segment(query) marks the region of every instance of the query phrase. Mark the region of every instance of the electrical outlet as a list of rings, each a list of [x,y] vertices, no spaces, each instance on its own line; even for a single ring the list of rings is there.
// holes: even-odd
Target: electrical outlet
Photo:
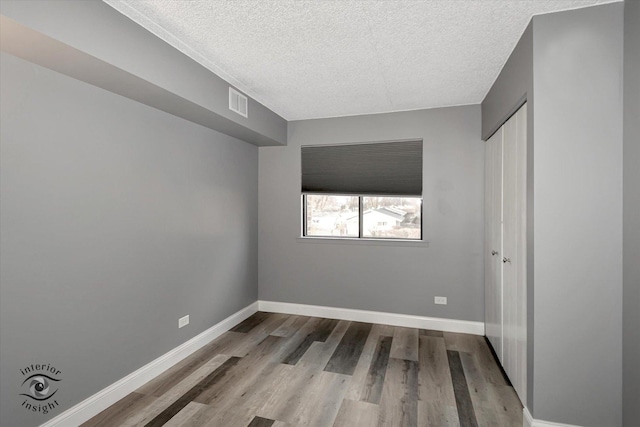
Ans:
[[[187,315],[183,317],[178,319],[178,327],[181,328],[189,324],[189,315]]]
[[[434,303],[436,304],[443,305],[447,305],[447,297],[443,297],[438,296],[434,297]]]

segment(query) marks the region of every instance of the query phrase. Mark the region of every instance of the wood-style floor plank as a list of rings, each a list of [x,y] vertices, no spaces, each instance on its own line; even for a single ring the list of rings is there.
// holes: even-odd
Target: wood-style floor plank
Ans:
[[[217,355],[230,353],[231,349],[236,346],[242,335],[234,332],[227,332],[217,339],[202,348],[161,374],[138,389],[137,393],[156,396],[162,396],[170,389],[204,365]]]
[[[272,427],[276,420],[272,420],[256,416],[255,416],[247,427]]]
[[[410,360],[391,358],[389,361],[380,403],[379,422],[380,427],[394,426],[405,427],[417,427],[418,380],[418,362]]]
[[[362,401],[371,403],[378,404],[380,400],[385,379],[391,349],[392,337],[384,336],[379,336],[373,358],[366,380],[366,384],[362,396]]]
[[[456,401],[456,405],[459,419],[461,425],[472,427],[477,427],[477,421],[473,405],[471,399],[466,379],[458,351],[447,350],[447,353],[453,386]]]
[[[425,336],[438,337],[442,338],[444,337],[444,333],[442,331],[438,331],[426,329],[420,329],[419,331],[420,336]]]
[[[443,332],[443,337],[444,337],[447,350],[457,351],[462,352],[469,352],[473,351],[476,347],[476,338],[474,335],[457,333],[447,332]]]
[[[229,354],[233,356],[242,357],[246,356],[251,351],[274,331],[278,328],[287,320],[287,315],[268,313],[268,316],[260,323],[255,326],[248,332],[243,334],[237,345],[230,350]]]
[[[445,343],[443,338],[436,337],[429,335],[420,335],[419,362],[419,398],[418,419],[419,425],[432,426],[442,426],[459,425],[454,391]]]
[[[394,326],[374,324],[364,347],[357,365],[352,376],[352,380],[345,396],[346,399],[354,400],[358,401],[363,400],[363,396],[367,395],[368,391],[368,378],[370,367],[373,362],[379,338],[384,337],[393,338]]]
[[[82,424],[82,427],[108,427],[121,425],[129,416],[140,411],[157,399],[152,396],[147,396],[139,393],[133,392],[113,405],[98,414]]]
[[[270,314],[265,312],[257,312],[242,322],[230,330],[234,332],[247,333],[255,327],[262,323],[265,320],[270,317]]]
[[[278,383],[273,385],[270,396],[261,407],[256,410],[256,415],[266,418],[278,420],[292,423],[297,412],[300,406],[304,405],[304,396],[305,392],[314,381],[319,372],[316,367],[293,366],[291,370],[291,374]]]
[[[350,378],[345,375],[328,372],[320,372],[304,391],[304,395],[302,400],[303,404],[298,407],[293,419],[290,423],[297,426],[307,426],[320,427],[332,425],[338,412],[349,382]]]
[[[501,426],[508,427],[522,425],[522,407],[513,389],[504,377],[483,337],[461,334],[319,318],[268,313],[257,313],[234,328],[85,423],[84,427],[109,426],[259,427],[402,426]]]
[[[262,366],[263,360],[270,360],[273,350],[279,347],[282,338],[273,336],[268,336],[251,352],[224,372],[225,375],[220,377],[217,381],[209,383],[206,388],[203,388],[192,400],[201,403],[214,406],[225,404],[225,400],[232,398],[238,390],[244,387],[260,374],[258,367]]]
[[[486,381],[498,385],[508,385],[502,372],[488,346],[484,337],[466,334],[460,334],[445,332],[444,335],[447,349],[467,353],[474,354],[479,366]]]
[[[207,422],[199,427],[246,427],[251,422],[255,415],[249,413],[233,410],[221,410],[212,406],[208,413],[209,419]]]
[[[185,407],[174,416],[167,421],[163,426],[166,427],[184,427],[189,425],[194,426],[191,421],[195,415],[208,407],[205,405],[203,405],[196,402],[189,402]]]
[[[371,323],[352,322],[342,339],[324,368],[325,371],[348,375],[352,375],[359,360],[364,346],[372,327]]]
[[[471,353],[463,352],[459,352],[460,357],[471,398],[475,407],[477,408],[484,405],[489,401],[490,396],[488,393],[488,384],[480,367],[476,359]]]
[[[338,323],[338,320],[332,319],[320,319],[315,328],[310,331],[301,341],[297,347],[288,355],[284,358],[283,363],[292,365],[296,364],[314,342],[324,342],[331,333]]]
[[[443,339],[429,336],[421,336],[419,352],[420,399],[423,401],[438,402],[446,406],[455,406],[456,404],[454,391],[446,347]]]
[[[367,426],[374,426],[378,425],[378,419],[379,405],[370,403],[344,399],[332,427],[344,427]]]
[[[522,421],[522,412],[523,408],[517,394],[512,386],[489,384],[489,394],[493,397],[492,404],[496,411],[501,426],[508,426],[519,425]]]
[[[460,427],[465,425],[460,423],[456,406],[445,406],[438,403],[430,402],[419,402],[418,411],[418,425],[428,427]],[[490,427],[490,425],[485,426]]]
[[[291,369],[291,375],[272,387],[270,396],[264,404],[256,411],[256,415],[266,418],[283,421],[295,426],[325,425],[329,417],[332,423],[345,393],[350,377],[344,375],[320,371],[317,366],[312,365],[308,366],[297,365]]]
[[[151,420],[145,424],[145,427],[157,427],[162,426],[191,402],[194,401],[206,391],[216,384],[223,380],[231,368],[235,366],[241,359],[236,357],[231,357],[218,368],[184,394]]]
[[[392,358],[408,360],[417,362],[419,360],[418,356],[419,330],[412,328],[396,327],[393,337],[393,341],[390,355]]]
[[[199,408],[195,413],[185,420],[179,420],[182,424],[175,424],[176,427],[218,427],[222,426],[229,427],[246,427],[254,416],[250,414],[237,411],[222,411],[218,408],[213,407],[195,402],[189,404]],[[171,425],[172,421],[177,418],[179,414],[171,420],[164,426]]]
[[[234,391],[228,397],[224,402],[218,402],[217,407],[223,410],[232,409],[249,413],[256,413],[258,409],[263,406],[272,395],[274,390],[277,390],[282,382],[294,375],[294,366],[277,363],[269,363],[264,365],[260,371],[259,375],[250,382],[246,381],[239,385],[234,387]]]
[[[290,337],[294,334],[306,323],[310,320],[310,317],[304,316],[291,315],[281,326],[271,333],[271,335],[283,337]]]
[[[498,385],[486,380],[483,370],[474,353],[461,352],[460,357],[466,377],[471,399],[476,413],[476,417],[479,425],[511,426],[521,421],[522,417],[522,407],[516,394],[512,386],[504,385]]]
[[[297,365],[304,366],[315,365],[320,371],[325,366],[340,343],[344,335],[350,326],[351,322],[347,321],[339,321],[338,323],[329,336],[324,342],[317,341],[312,343],[310,347],[300,359]]]
[[[172,404],[199,383],[205,378],[210,375],[226,362],[231,357],[221,354],[214,357],[188,376],[183,378],[161,396],[152,398],[146,406],[133,413],[120,424],[123,426],[134,426],[145,425],[168,408]]]
[[[165,424],[165,426],[178,427],[176,426],[185,427],[200,427],[205,425],[210,421],[213,416],[213,409],[212,407],[195,402],[190,402],[183,410]]]

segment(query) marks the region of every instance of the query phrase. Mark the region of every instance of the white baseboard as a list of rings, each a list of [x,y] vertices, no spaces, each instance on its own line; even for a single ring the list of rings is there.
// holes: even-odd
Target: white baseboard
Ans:
[[[400,314],[352,309],[289,303],[258,300],[260,311],[321,317],[335,319],[373,323],[433,330],[481,335],[485,335],[485,326],[483,322],[478,322]]]
[[[579,427],[579,426],[560,423],[557,423],[534,419],[526,406],[523,409],[523,427]]]
[[[526,406],[524,406],[523,409],[523,427],[533,427],[533,423],[534,421],[531,414]]]
[[[41,427],[75,427],[88,420],[160,374],[207,344],[250,316],[258,310],[258,303],[257,301],[235,313],[198,335],[116,382],[41,425]]]

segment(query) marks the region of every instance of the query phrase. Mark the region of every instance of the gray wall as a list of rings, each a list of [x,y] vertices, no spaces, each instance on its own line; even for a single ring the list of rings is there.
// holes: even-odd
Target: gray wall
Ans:
[[[494,83],[482,102],[482,136],[485,141],[509,119],[525,101],[529,101],[528,110],[533,110],[532,100],[533,72],[533,24],[530,22],[518,42]]]
[[[534,17],[492,88],[482,103],[483,137],[489,137],[525,98],[528,103],[528,257],[528,393],[527,406],[536,419],[590,426],[621,424],[621,344],[622,274],[622,105],[621,101],[622,27],[622,4],[613,4]]]
[[[484,146],[480,138],[480,106],[472,106],[326,119],[289,122],[289,142],[287,147],[261,147],[259,174],[259,286],[261,299],[277,301],[479,321],[484,320],[483,249],[483,222]],[[301,233],[300,145],[328,144],[424,138],[424,235],[430,247],[409,247],[307,242],[298,239]],[[448,297],[448,306],[435,306],[432,299],[435,295]]]
[[[534,242],[534,219],[534,169],[533,161],[534,133],[534,118],[535,104],[533,86],[533,22],[530,22],[481,105],[482,113],[482,131],[483,139],[487,139],[509,119],[512,114],[516,112],[525,101],[527,102],[527,285],[527,400],[526,405],[531,411],[534,406],[533,401],[534,396],[533,387],[534,350],[535,346],[534,335],[534,319],[535,315],[534,306],[534,261],[535,257]]]
[[[624,233],[624,298],[623,361],[624,425],[631,427],[636,425],[640,419],[640,345],[640,262],[640,190],[640,123],[638,119],[640,115],[640,1],[625,1],[624,74]]]
[[[1,0],[0,13],[28,27],[134,75],[150,83],[267,137],[280,144],[286,144],[287,122],[275,113],[254,100],[249,98],[249,119],[228,110],[228,83],[100,0],[61,0],[51,1],[29,0]]]
[[[536,419],[587,426],[619,426],[622,421],[622,168],[622,69],[623,3],[605,5],[534,17],[534,74],[535,117],[534,128],[535,244],[534,415]]]
[[[1,55],[0,229],[0,328],[1,426],[36,426],[177,346],[257,299],[257,179],[258,151],[256,147],[5,54]],[[49,415],[31,413],[20,407],[23,377],[18,370],[29,364],[45,362],[58,367],[62,380],[56,397],[61,406]],[[178,331],[177,318],[190,314],[191,324]]]

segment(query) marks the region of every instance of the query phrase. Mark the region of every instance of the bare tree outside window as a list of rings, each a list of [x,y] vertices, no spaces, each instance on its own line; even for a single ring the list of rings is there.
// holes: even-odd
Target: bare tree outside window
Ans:
[[[306,196],[306,231],[305,235],[309,236],[336,237],[358,237],[358,228],[355,229],[355,233],[349,229],[348,224],[352,216],[358,218],[358,196],[315,195],[310,194]]]

